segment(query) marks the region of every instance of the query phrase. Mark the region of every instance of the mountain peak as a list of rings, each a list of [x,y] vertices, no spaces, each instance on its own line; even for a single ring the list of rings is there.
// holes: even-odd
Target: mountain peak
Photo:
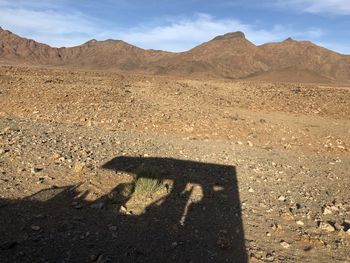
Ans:
[[[94,44],[98,42],[96,39],[92,39],[84,43],[84,45]]]
[[[228,39],[241,38],[245,39],[245,35],[244,33],[240,31],[235,31],[237,32],[232,32],[224,34],[225,35],[220,35],[214,38],[213,40],[219,40]]]
[[[294,41],[294,39],[290,37],[288,37],[288,38],[284,40],[285,41],[283,42]]]
[[[12,34],[12,32],[3,28],[0,26],[0,32],[4,32],[8,34]]]

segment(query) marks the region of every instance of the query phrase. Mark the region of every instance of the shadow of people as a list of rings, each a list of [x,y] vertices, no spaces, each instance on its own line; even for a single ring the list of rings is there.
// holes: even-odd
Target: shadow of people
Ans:
[[[92,203],[84,200],[86,193],[80,193],[76,190],[77,186],[71,186],[42,191],[35,195],[21,200],[0,200],[0,255],[3,262],[120,262],[247,262],[239,196],[235,168],[231,166],[166,158],[122,157],[114,158],[102,166],[103,169],[131,173],[138,179],[145,178],[169,183],[165,194],[147,206],[142,214],[137,215],[118,212],[120,207],[125,206],[136,193],[134,184],[130,187],[131,195],[114,204],[118,209],[95,209],[90,207],[108,200],[111,196],[104,196]],[[108,194],[123,192],[128,185],[121,184]]]

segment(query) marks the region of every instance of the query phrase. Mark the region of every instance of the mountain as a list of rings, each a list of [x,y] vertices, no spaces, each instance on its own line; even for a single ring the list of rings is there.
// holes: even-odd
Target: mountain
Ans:
[[[263,71],[268,70],[268,66],[264,63],[261,62],[261,58],[256,46],[245,38],[244,34],[241,32],[235,32],[219,36],[208,42],[202,44],[186,52],[180,53],[173,56],[165,61],[163,60],[158,63],[164,68],[160,73],[176,74],[180,73],[184,75],[190,74],[193,75],[200,75],[202,74],[213,77],[236,78],[242,78]]]
[[[283,69],[290,71],[294,70],[298,72],[303,71],[308,72],[316,77],[327,78],[331,81],[336,80],[343,82],[350,82],[350,56],[340,54],[316,45],[308,41],[296,41],[288,38],[287,40],[279,43],[273,43],[265,44],[259,47],[263,55],[263,62],[268,63],[270,72],[275,71],[280,71]]]
[[[99,69],[103,69],[136,70],[143,70],[147,71],[150,64],[162,58],[167,58],[173,54],[169,52],[152,50],[145,50],[129,44],[120,40],[108,40],[102,41],[90,40],[84,44],[76,47],[59,49],[62,59],[62,65],[64,65],[82,68]]]
[[[62,61],[59,50],[57,48],[53,48],[47,45],[39,43],[33,40],[27,39],[14,34],[7,30],[3,30],[0,26],[0,63],[13,64],[43,65],[53,64],[57,64]]]
[[[23,38],[8,31],[0,28],[0,63],[7,64],[44,65],[90,69],[117,70],[157,74],[185,76],[241,79],[245,78],[255,80],[305,82],[350,82],[350,56],[340,54],[316,45],[307,41],[296,41],[290,38],[282,42],[270,43],[258,46],[249,41],[242,32],[234,32],[219,36],[188,51],[176,53],[156,50],[146,50],[132,45],[120,40],[109,40],[101,41],[91,40],[79,46],[68,48],[54,48],[29,39]]]
[[[205,75],[214,77],[235,78],[245,78],[261,80],[267,80],[301,82],[350,82],[350,56],[342,55],[318,46],[308,41],[297,41],[290,39],[277,43],[270,43],[259,46],[257,46],[247,40],[242,32],[235,32],[216,37],[212,40],[202,44],[186,52],[177,54],[158,63],[164,69],[159,73],[191,75]]]
[[[41,65],[76,67],[90,69],[109,69],[132,70],[144,70],[150,63],[159,59],[164,58],[172,54],[171,52],[158,51],[152,50],[145,50],[134,46],[120,40],[109,40],[101,41],[91,40],[79,46],[68,48],[55,48],[42,44],[30,39],[23,38],[9,31],[0,28],[0,62],[10,64]]]

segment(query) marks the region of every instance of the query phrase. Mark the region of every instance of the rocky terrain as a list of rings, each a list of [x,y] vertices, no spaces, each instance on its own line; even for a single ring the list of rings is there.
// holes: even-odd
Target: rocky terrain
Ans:
[[[132,45],[120,40],[113,40],[97,41],[93,39],[79,46],[68,48],[54,48],[16,35],[9,31],[0,28],[0,64],[20,65],[50,66],[68,68],[98,70],[111,70],[123,72],[141,73],[172,76],[210,78],[247,79],[274,81],[313,83],[333,83],[348,84],[350,80],[350,56],[340,54],[316,45],[308,41],[297,41],[290,38],[284,41],[276,43],[269,43],[258,46],[249,41],[242,32],[234,32],[219,36],[188,51],[176,53],[154,50],[146,50]]]
[[[187,78],[70,70],[1,66],[0,71],[0,259],[4,262],[350,262],[350,203],[349,199],[350,139],[350,88],[343,86],[254,81],[214,80],[199,80]],[[147,195],[139,188],[136,178],[157,181],[157,187]]]

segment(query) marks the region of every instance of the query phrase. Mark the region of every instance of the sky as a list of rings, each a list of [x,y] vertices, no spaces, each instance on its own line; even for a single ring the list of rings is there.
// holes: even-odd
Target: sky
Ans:
[[[120,39],[142,48],[151,49],[158,49],[178,52],[188,50],[219,35],[230,32],[241,31],[245,33],[247,39],[258,45],[268,42],[282,41],[289,37],[298,40],[309,40],[317,44],[344,54],[350,54],[350,0],[239,0],[235,1],[219,0],[96,0],[0,0],[0,26],[17,34],[55,47],[79,45],[91,39],[103,40],[108,39]]]

